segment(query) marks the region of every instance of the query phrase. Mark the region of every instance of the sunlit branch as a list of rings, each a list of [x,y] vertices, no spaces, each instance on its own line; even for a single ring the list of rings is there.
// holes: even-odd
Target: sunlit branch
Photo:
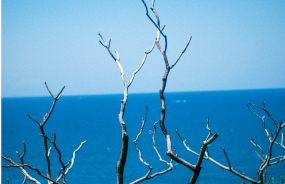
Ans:
[[[140,66],[138,68],[133,74],[130,81],[128,85],[129,87],[131,85],[136,74],[137,73],[138,73],[144,64],[146,60],[147,56],[147,55],[151,53],[155,45],[155,40],[154,42],[150,50],[151,51],[145,52],[145,55]]]
[[[265,102],[263,102],[263,108],[254,104],[249,103],[251,106],[256,107],[263,110],[263,111],[267,113],[267,114],[273,122],[276,127],[277,127],[277,125],[275,121],[271,115],[270,114],[265,107]]]
[[[24,148],[23,153],[21,156],[16,150],[16,152],[20,158],[21,160],[21,164],[24,164],[24,158],[26,151],[26,145],[24,140],[23,142]],[[27,176],[25,176],[22,184],[25,184],[27,179]]]
[[[261,151],[263,157],[263,161],[265,158],[262,148],[257,144],[255,142],[252,137],[250,141],[254,146],[255,146],[259,148]]]
[[[153,134],[153,140],[154,146],[153,146],[159,157],[161,161],[165,163],[170,166],[169,168],[163,171],[159,172],[156,173],[150,176],[149,176],[153,168],[147,163],[143,160],[141,156],[141,152],[138,148],[137,143],[137,141],[139,137],[142,133],[146,120],[147,114],[147,105],[146,107],[146,114],[144,119],[142,119],[142,124],[141,129],[134,142],[136,147],[136,149],[139,153],[139,157],[140,161],[146,165],[149,169],[149,170],[146,175],[142,177],[131,183],[132,184],[138,183],[143,181],[146,180],[150,179],[156,176],[161,175],[171,170],[172,170],[172,163],[171,165],[172,160],[171,159],[170,163],[165,162],[167,161],[162,160],[160,155],[158,151],[155,146],[155,136],[156,128],[153,130],[155,131],[150,133]],[[155,125],[157,122],[154,125],[155,128]]]
[[[58,175],[56,179],[56,181],[58,181],[64,176],[68,174],[68,173],[72,168],[74,164],[76,153],[77,152],[81,149],[81,147],[88,141],[83,141],[85,142],[81,142],[81,143],[77,149],[73,152],[73,156],[71,160],[72,161],[69,161],[66,165],[66,166],[70,165],[69,166],[66,170],[65,173],[60,174],[60,172]]]
[[[152,137],[153,143],[153,147],[157,154],[159,158],[159,161],[164,163],[170,166],[169,167],[169,168],[163,171],[154,173],[155,174],[150,175],[151,171],[152,171],[152,167],[148,164],[143,162],[142,160],[142,162],[149,167],[149,170],[145,176],[140,178],[137,180],[131,183],[132,184],[138,183],[143,181],[146,180],[150,179],[156,176],[161,175],[168,172],[169,170],[170,172],[173,168],[172,159],[171,160],[169,163],[161,158],[160,154],[157,149],[155,145],[155,138],[156,128],[156,124],[160,121],[158,121],[154,123],[154,132],[150,131],[148,132],[154,136]],[[140,135],[139,133],[138,136]],[[174,148],[176,151],[175,147]],[[174,151],[174,152],[175,155],[175,151]],[[140,158],[141,160],[141,155]]]
[[[191,40],[192,36],[191,37],[190,35],[187,43],[185,47],[178,57],[174,63],[171,67],[172,69],[174,67],[179,60],[186,50]]]
[[[37,171],[38,174],[44,178],[57,184],[59,184],[58,182],[53,180],[49,177],[44,175],[35,167],[33,167],[27,164],[23,164],[19,165],[15,163],[12,159],[8,158],[7,158],[2,155],[1,157],[13,164],[14,165],[9,165],[9,164],[5,166],[3,165],[1,166],[7,168],[11,167],[15,167],[21,169],[22,173],[26,176],[28,180],[33,181],[35,183],[40,184],[40,182],[39,182],[34,178],[32,178],[24,168],[25,167],[27,167],[33,170]]]

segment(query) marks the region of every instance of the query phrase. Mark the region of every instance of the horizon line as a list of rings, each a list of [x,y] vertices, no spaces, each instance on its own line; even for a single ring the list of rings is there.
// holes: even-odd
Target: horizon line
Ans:
[[[283,88],[259,88],[241,89],[226,89],[208,90],[202,90],[184,91],[171,91],[165,92],[165,94],[170,93],[180,93],[197,92],[211,92],[228,91],[240,91],[257,90],[278,90],[285,89],[285,87]],[[123,93],[123,92],[121,93],[109,93],[91,94],[80,94],[64,95],[62,95],[66,97],[77,96],[94,96],[99,95],[97,96],[108,95],[122,95]],[[6,98],[25,98],[42,97],[50,97],[50,95],[46,94],[48,95],[40,96],[42,95],[36,96],[38,95],[32,96],[7,96],[3,97],[1,94],[1,99]],[[132,94],[155,94],[160,92],[140,92],[138,93],[134,92],[130,92],[129,95]]]

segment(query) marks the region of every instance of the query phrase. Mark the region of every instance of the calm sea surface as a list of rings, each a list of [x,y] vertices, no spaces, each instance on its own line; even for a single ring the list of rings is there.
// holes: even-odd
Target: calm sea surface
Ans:
[[[223,153],[222,148],[226,150],[232,166],[235,170],[257,180],[257,172],[262,160],[257,156],[256,152],[260,154],[260,150],[250,143],[251,136],[263,149],[264,153],[268,154],[269,141],[262,126],[262,121],[248,110],[246,104],[250,102],[262,106],[262,101],[266,101],[266,107],[278,123],[282,120],[285,121],[285,89],[269,89],[265,90],[248,90],[197,92],[166,93],[166,114],[165,125],[171,136],[172,142],[176,149],[176,153],[182,158],[196,165],[197,156],[187,151],[174,131],[178,129],[182,137],[187,140],[187,145],[193,150],[198,152],[208,133],[206,128],[207,116],[209,116],[212,133],[218,133],[219,137],[209,146],[210,157],[227,166],[227,161]],[[51,139],[56,132],[56,142],[62,153],[63,162],[67,163],[72,157],[72,153],[83,141],[87,140],[86,144],[77,152],[74,165],[67,176],[67,183],[116,183],[116,164],[120,155],[121,143],[121,129],[118,119],[120,104],[123,95],[68,96],[67,96],[62,95],[58,101],[51,117],[45,126],[45,132]],[[24,98],[2,98],[2,155],[11,158],[16,162],[21,163],[16,151],[21,154],[23,150],[23,141],[26,141],[26,154],[24,158],[24,162],[40,169],[42,173],[46,174],[46,164],[44,155],[43,138],[40,134],[39,125],[29,118],[29,114],[42,123],[43,117],[49,110],[53,101],[52,97],[26,97]],[[153,148],[152,137],[148,130],[153,131],[153,125],[160,117],[160,102],[158,94],[130,94],[128,100],[124,117],[130,139],[128,155],[124,177],[125,183],[129,183],[147,174],[148,168],[140,162],[133,141],[140,130],[142,119],[145,115],[145,107],[148,103],[148,116],[143,133],[138,141],[138,146],[142,153],[143,159],[153,167],[153,173],[162,171],[168,168],[164,163],[160,162]],[[241,179],[233,174],[217,166],[208,160],[204,160],[200,176],[197,182],[201,184],[207,183],[216,184],[241,183]],[[142,183],[188,183],[192,173],[189,169],[174,162],[174,170],[165,174]],[[24,177],[18,168],[1,168],[2,183],[6,183],[9,178],[10,184],[22,182]],[[285,160],[277,165],[272,166],[267,169],[268,177],[273,173],[274,181],[279,183],[281,174],[285,178]],[[166,140],[158,126],[156,137],[156,146],[164,160],[169,161],[169,158],[165,155],[166,149]],[[57,176],[60,167],[56,150],[52,149],[50,154],[53,179]],[[273,156],[285,155],[285,150],[274,144],[273,151]],[[275,134],[275,129],[272,122],[267,117],[265,126]],[[38,176],[35,171],[27,170],[31,175],[43,183],[47,182]],[[266,114],[255,108],[251,108],[262,116]],[[2,160],[2,164],[7,164],[6,160]],[[277,139],[280,143],[281,135]],[[285,127],[283,131],[285,138]]]

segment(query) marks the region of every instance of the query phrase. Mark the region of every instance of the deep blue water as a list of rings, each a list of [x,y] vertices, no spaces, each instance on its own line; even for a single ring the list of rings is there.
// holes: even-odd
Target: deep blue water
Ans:
[[[246,104],[250,102],[262,106],[262,101],[266,101],[266,107],[277,122],[285,119],[285,89],[268,89],[264,90],[247,90],[225,91],[197,92],[166,93],[166,116],[165,125],[170,134],[178,156],[196,165],[197,156],[187,151],[182,144],[175,131],[177,128],[191,149],[198,152],[208,133],[206,128],[207,116],[210,120],[210,127],[213,133],[219,133],[219,137],[209,146],[210,157],[227,166],[227,162],[222,150],[224,147],[234,169],[252,178],[257,180],[257,172],[262,160],[256,155],[261,151],[250,143],[251,136],[262,147],[264,152],[268,154],[269,141],[262,126],[262,121],[248,110]],[[63,96],[58,101],[51,117],[45,126],[45,132],[52,139],[54,131],[57,136],[57,145],[61,150],[64,163],[72,158],[72,154],[82,141],[87,140],[87,142],[76,155],[75,164],[67,176],[67,183],[116,183],[116,164],[120,155],[121,143],[121,129],[118,119],[120,104],[123,95],[71,96]],[[49,110],[53,101],[52,97],[26,97],[24,98],[2,98],[2,155],[11,158],[18,163],[21,163],[16,151],[23,153],[23,141],[25,141],[27,149],[24,159],[26,163],[38,168],[44,173],[46,172],[43,143],[38,124],[29,118],[28,114],[40,121]],[[128,155],[124,177],[125,183],[129,183],[145,175],[149,169],[139,161],[137,152],[132,142],[140,130],[142,119],[145,114],[145,105],[148,104],[148,118],[143,133],[138,141],[138,145],[142,153],[143,159],[153,167],[153,173],[164,170],[168,167],[159,161],[152,144],[152,136],[147,132],[153,129],[153,123],[160,119],[160,102],[158,94],[130,94],[128,100],[124,117],[130,139]],[[214,184],[241,183],[242,179],[204,159],[200,176],[197,182],[199,184],[210,183]],[[142,183],[188,183],[192,173],[189,169],[174,162],[174,170],[165,174]],[[2,183],[7,183],[8,178],[11,184],[16,183],[21,183],[24,177],[18,168],[2,168]],[[166,140],[158,126],[156,137],[156,145],[163,159],[170,161],[166,154]],[[275,182],[280,181],[280,175],[285,176],[285,160],[277,165],[272,166],[267,169],[268,176],[272,173]],[[58,154],[53,148],[50,156],[52,160],[52,176],[56,177],[59,169]],[[285,150],[275,144],[273,156],[285,155]],[[267,117],[265,125],[275,133],[273,124]],[[46,181],[37,176],[36,172],[28,170],[31,175],[46,184]],[[265,113],[253,108],[262,117]],[[2,160],[2,164],[7,164],[6,160]],[[281,133],[277,140],[281,140]]]

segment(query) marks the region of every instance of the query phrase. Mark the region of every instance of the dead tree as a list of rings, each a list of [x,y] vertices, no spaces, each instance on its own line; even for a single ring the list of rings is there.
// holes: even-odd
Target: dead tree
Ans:
[[[154,131],[149,131],[149,133],[153,135],[152,137],[153,143],[153,147],[157,154],[159,158],[159,161],[164,163],[169,166],[168,168],[162,171],[151,174],[153,167],[148,164],[147,162],[142,159],[141,152],[138,147],[137,144],[137,140],[138,142],[139,137],[142,133],[146,121],[147,115],[147,105],[146,108],[146,113],[145,118],[142,119],[142,125],[140,131],[137,136],[135,140],[133,141],[135,145],[137,152],[138,150],[139,156],[139,160],[145,165],[149,168],[149,170],[146,174],[146,175],[130,183],[133,184],[134,184],[142,182],[142,181],[150,179],[155,177],[156,176],[164,174],[172,170],[173,169],[173,165],[172,163],[173,159],[170,160],[170,162],[168,162],[162,159],[162,158],[156,147],[155,140],[156,128],[156,124],[160,121],[155,122],[154,125]],[[174,149],[174,155],[175,153],[176,148],[173,145]]]
[[[139,137],[142,132],[146,119],[147,114],[143,120],[141,130],[134,142],[137,150],[139,154],[139,158],[145,165],[149,167],[149,170],[145,176],[131,183],[138,183],[145,180],[153,178],[155,176],[163,174],[169,171],[173,168],[172,162],[173,160],[180,164],[181,164],[193,171],[190,183],[195,183],[198,177],[200,172],[204,154],[208,144],[215,140],[218,136],[218,134],[212,135],[209,128],[209,134],[203,143],[201,151],[198,159],[196,165],[193,165],[179,157],[175,153],[172,149],[171,137],[165,126],[165,120],[166,110],[164,92],[166,87],[167,79],[171,69],[175,66],[180,59],[183,54],[186,50],[191,40],[191,36],[190,35],[185,47],[176,60],[172,65],[169,65],[169,62],[167,58],[167,36],[163,32],[165,26],[161,27],[159,17],[154,7],[154,0],[152,2],[152,7],[149,8],[155,14],[156,22],[150,17],[146,3],[142,0],[141,0],[146,10],[146,14],[149,19],[157,29],[157,35],[151,48],[149,52],[145,52],[145,56],[140,66],[134,73],[129,83],[128,84],[125,80],[123,69],[120,63],[119,53],[115,50],[116,57],[111,51],[110,48],[111,39],[108,44],[99,32],[99,35],[101,39],[100,42],[107,50],[113,59],[118,65],[120,69],[121,73],[122,80],[125,87],[124,94],[124,98],[121,102],[121,108],[119,116],[119,121],[121,125],[122,129],[122,146],[120,158],[117,164],[117,183],[123,183],[123,173],[127,155],[128,143],[128,136],[125,123],[123,119],[125,107],[127,101],[128,93],[128,89],[133,81],[135,75],[141,68],[144,63],[147,56],[153,49],[156,44],[163,57],[165,65],[165,71],[164,75],[162,79],[162,86],[159,92],[161,103],[161,119],[154,124],[154,131],[150,133],[153,134],[153,146],[156,152],[159,157],[160,161],[164,162],[170,167],[163,171],[150,175],[153,168],[142,159],[140,150],[138,148],[136,143]],[[167,150],[166,154],[172,159],[168,162],[162,160],[160,155],[155,146],[155,137],[156,125],[159,121],[160,127],[166,139]],[[160,36],[162,36],[164,40],[164,48],[161,47],[160,40]]]
[[[219,136],[216,132],[213,136],[209,127],[209,118],[207,118],[207,128],[210,132],[203,143],[199,153],[192,151],[186,144],[186,140],[182,139],[177,130],[177,133],[187,150],[188,150],[197,155],[198,159],[196,165],[193,165],[179,157],[173,153],[172,148],[171,137],[165,126],[165,115],[166,110],[164,92],[166,87],[167,79],[171,69],[175,66],[183,54],[186,50],[191,40],[191,36],[189,36],[189,39],[185,47],[178,57],[171,66],[167,57],[167,36],[163,32],[165,26],[160,27],[160,22],[159,17],[154,7],[154,0],[152,2],[152,7],[149,8],[154,14],[156,18],[156,22],[150,17],[146,3],[142,0],[143,3],[146,9],[146,14],[149,19],[157,29],[158,35],[161,35],[164,39],[164,47],[163,49],[160,43],[159,36],[155,39],[155,43],[162,55],[165,65],[165,72],[162,79],[162,86],[159,92],[161,103],[161,117],[159,121],[161,129],[166,138],[167,146],[167,151],[166,153],[170,158],[178,163],[183,165],[193,171],[191,179],[189,183],[194,184],[197,180],[200,172],[203,159],[207,159],[213,162],[219,166],[223,168],[232,172],[238,176],[253,183],[263,184],[264,182],[263,175],[267,167],[277,164],[285,159],[285,155],[283,155],[272,158],[272,145],[276,144],[284,148],[283,141],[283,133],[280,144],[276,139],[280,131],[285,125],[281,121],[279,125],[277,124],[265,107],[265,103],[263,103],[263,108],[256,105],[251,105],[258,108],[264,110],[273,122],[277,130],[274,136],[272,134],[270,135],[265,127],[264,117],[261,117],[255,113],[251,109],[249,110],[262,119],[263,123],[263,127],[265,130],[270,142],[270,144],[268,152],[268,156],[264,156],[263,152],[261,147],[252,140],[251,142],[256,146],[260,148],[262,153],[263,161],[258,171],[258,182],[244,175],[239,173],[232,168],[228,157],[224,148],[223,147],[223,151],[228,161],[229,167],[226,167],[217,162],[210,157],[207,146]]]
[[[128,142],[129,138],[127,132],[126,125],[123,118],[124,118],[125,107],[127,102],[128,96],[128,90],[132,83],[137,72],[138,73],[139,72],[145,62],[146,59],[148,54],[153,50],[154,45],[154,43],[149,52],[145,52],[145,55],[140,65],[136,71],[134,71],[129,83],[126,82],[123,68],[120,63],[120,59],[118,51],[115,49],[114,51],[116,55],[117,56],[114,55],[110,49],[111,39],[110,39],[108,45],[107,43],[104,39],[100,32],[99,32],[98,36],[99,35],[101,39],[102,40],[99,40],[102,45],[102,46],[106,48],[113,59],[117,64],[120,70],[121,74],[122,81],[124,85],[124,97],[122,101],[121,99],[121,107],[120,112],[118,118],[119,118],[119,122],[121,126],[122,130],[122,147],[120,157],[118,162],[117,163],[116,171],[117,175],[117,183],[119,184],[123,183],[123,179],[124,169],[127,157],[128,146]]]
[[[285,149],[285,147],[283,143],[283,132],[281,137],[281,141],[279,142],[276,140],[281,130],[285,125],[282,121],[278,124],[268,111],[265,106],[265,102],[263,102],[263,107],[262,107],[249,103],[250,106],[258,108],[265,112],[272,121],[275,127],[276,127],[276,131],[274,135],[268,131],[265,125],[265,116],[261,116],[256,113],[248,106],[248,109],[254,114],[262,120],[262,125],[269,140],[269,142],[268,155],[265,155],[263,150],[259,144],[257,144],[251,137],[251,142],[252,144],[260,149],[261,154],[256,154],[262,159],[262,163],[259,168],[257,172],[258,176],[258,180],[255,180],[249,177],[244,174],[234,170],[230,162],[230,160],[224,148],[223,147],[223,151],[228,163],[228,167],[220,163],[209,156],[208,148],[207,150],[206,150],[204,159],[208,160],[212,162],[222,168],[228,171],[229,171],[243,179],[255,184],[262,184],[269,183],[271,179],[272,174],[267,182],[265,179],[265,175],[266,169],[267,167],[275,165],[285,160],[285,155],[275,156],[277,157],[272,158],[272,149],[274,145],[277,145]],[[187,150],[197,155],[199,155],[199,154],[192,150],[186,145],[185,141],[183,141],[179,134],[178,134]],[[283,183],[283,179],[281,175],[281,183]]]
[[[162,55],[164,63],[165,63],[165,71],[162,80],[162,86],[159,92],[161,103],[161,117],[159,121],[160,125],[160,127],[166,139],[167,149],[166,155],[167,155],[172,159],[178,163],[183,165],[193,171],[193,173],[189,183],[194,183],[197,181],[200,171],[202,167],[201,165],[202,163],[204,154],[206,149],[208,145],[218,137],[218,136],[217,132],[213,136],[209,128],[209,134],[205,140],[206,141],[203,141],[201,150],[196,165],[194,165],[179,157],[172,151],[172,146],[170,133],[167,130],[165,124],[166,109],[164,93],[166,86],[168,77],[170,72],[178,62],[183,54],[186,50],[190,42],[192,37],[190,35],[186,45],[172,65],[170,65],[167,56],[167,37],[163,32],[165,26],[160,27],[160,22],[158,14],[155,9],[154,6],[154,0],[152,2],[152,7],[150,7],[150,10],[154,13],[156,20],[156,22],[150,17],[146,3],[142,0],[146,10],[146,14],[149,19],[157,29],[158,35],[162,36],[164,40],[164,47],[163,49],[160,43],[159,36],[155,39],[155,43],[157,46]],[[208,127],[208,122],[207,124],[207,129]]]
[[[43,137],[44,141],[44,155],[46,159],[47,167],[47,174],[45,175],[37,168],[30,165],[24,163],[24,157],[26,153],[26,146],[25,142],[23,142],[24,148],[23,154],[21,155],[17,152],[21,160],[21,164],[18,164],[10,158],[8,158],[2,155],[2,158],[6,160],[12,164],[2,165],[2,167],[7,168],[12,167],[19,168],[24,176],[23,184],[24,183],[25,183],[27,179],[35,183],[39,184],[40,182],[36,179],[31,176],[26,169],[27,168],[37,171],[38,175],[46,179],[47,179],[48,183],[50,184],[54,183],[59,184],[61,179],[63,184],[66,184],[65,178],[68,173],[73,166],[76,152],[78,152],[86,141],[82,142],[81,143],[77,149],[73,152],[73,156],[70,162],[69,160],[68,163],[64,164],[61,158],[61,152],[57,146],[56,143],[56,136],[54,132],[54,139],[52,142],[45,133],[44,128],[44,126],[47,122],[51,115],[53,111],[57,101],[60,97],[65,87],[64,86],[60,92],[59,92],[57,96],[54,96],[49,89],[46,83],[45,84],[47,89],[50,94],[53,98],[53,103],[49,112],[43,118],[43,122],[41,123],[32,117],[33,116],[28,115],[32,120],[36,122],[39,126],[41,133],[40,135]],[[48,141],[52,143],[59,155],[59,161],[62,167],[59,171],[59,172],[58,176],[54,179],[52,179],[51,174],[51,168],[50,157],[51,146],[48,150]],[[9,184],[9,179],[8,182]]]

